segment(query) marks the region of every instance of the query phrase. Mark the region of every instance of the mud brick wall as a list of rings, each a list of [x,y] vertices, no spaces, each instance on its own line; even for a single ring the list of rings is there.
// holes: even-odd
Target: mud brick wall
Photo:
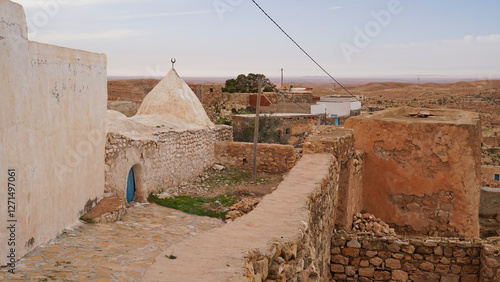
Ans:
[[[331,270],[334,281],[413,281],[417,282],[442,281],[478,281],[486,275],[481,275],[483,267],[482,263],[486,258],[482,252],[483,242],[478,239],[462,240],[446,238],[432,238],[428,239],[397,237],[373,237],[366,235],[333,234],[331,250]],[[491,266],[498,266],[498,260],[487,260]],[[491,272],[489,276],[494,276],[494,268],[488,268]],[[485,279],[480,281],[498,281]]]
[[[356,141],[356,149],[364,152],[363,195],[363,210],[376,215],[393,227],[400,226],[399,230],[411,235],[446,236],[475,238],[479,236],[479,208],[481,177],[481,127],[479,114],[456,110],[418,109],[410,108],[397,108],[351,118],[346,121],[345,128],[353,128]]]
[[[282,173],[288,171],[294,167],[299,157],[293,146],[288,145],[268,144],[258,144],[257,157],[257,167],[258,171],[272,173]],[[233,168],[242,170],[251,171],[253,166],[253,143],[233,142],[216,142],[215,148],[216,160],[217,163]]]

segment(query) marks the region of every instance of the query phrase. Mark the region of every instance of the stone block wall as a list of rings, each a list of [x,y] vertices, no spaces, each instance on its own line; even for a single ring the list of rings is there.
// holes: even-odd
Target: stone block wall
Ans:
[[[337,194],[339,174],[337,161],[334,157],[329,166],[328,170],[320,184],[307,198],[305,208],[307,212],[307,221],[304,217],[304,229],[300,229],[297,240],[293,241],[279,240],[281,241],[270,242],[270,246],[267,252],[257,251],[250,251],[245,257],[245,262],[246,278],[250,281],[266,281],[266,279],[277,281],[327,281],[329,276],[330,243],[328,238],[332,235],[335,219],[335,203],[337,199]],[[314,158],[316,155],[310,155],[305,158]]]
[[[294,167],[299,157],[294,147],[289,145],[267,144],[258,144],[257,169],[258,171],[271,173],[282,173],[288,171]],[[215,152],[216,162],[225,166],[242,170],[251,171],[253,166],[253,143],[233,142],[217,142],[215,145]]]
[[[499,247],[477,239],[462,240],[451,238],[429,238],[387,237],[374,237],[370,235],[337,233],[332,236],[331,257],[331,270],[334,281],[406,281],[423,282],[434,281],[438,282],[449,281],[499,281],[500,275],[498,271],[500,260],[498,253]]]
[[[495,282],[500,281],[500,250],[499,237],[493,238],[483,245],[481,256],[481,260],[480,281],[485,282]]]
[[[215,135],[215,140],[217,141],[228,142],[232,142],[233,140],[233,129],[231,126],[221,125],[215,125],[214,128],[216,136]]]
[[[215,163],[215,148],[216,138],[229,139],[228,131],[223,127],[218,130],[214,128],[196,130],[174,131],[168,131],[157,134],[152,139],[140,140],[134,140],[120,134],[111,132],[107,136],[105,166],[106,173],[105,184],[105,192],[124,199],[126,195],[127,178],[130,168],[134,169],[136,188],[135,201],[145,201],[150,193],[163,191],[168,188],[178,185],[197,176]]]
[[[303,154],[320,153],[328,153],[332,154],[339,160],[338,164],[339,178],[338,201],[335,206],[336,208],[336,228],[350,230],[352,226],[353,215],[362,210],[362,197],[363,171],[364,163],[363,158],[364,154],[360,151],[356,153],[354,136],[352,130],[329,126],[320,126],[308,136],[303,146]]]
[[[340,161],[345,162],[354,154],[355,142],[352,130],[327,126],[318,126],[305,141],[303,147],[303,154],[320,153],[330,153],[335,155]]]
[[[264,93],[264,95],[272,104],[285,103],[314,103],[312,94],[294,94],[272,93]]]

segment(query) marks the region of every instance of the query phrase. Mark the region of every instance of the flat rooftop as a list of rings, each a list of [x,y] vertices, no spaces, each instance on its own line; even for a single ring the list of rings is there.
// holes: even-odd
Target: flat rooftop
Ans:
[[[435,123],[458,124],[466,124],[470,125],[479,123],[480,117],[478,113],[452,109],[431,109],[417,108],[403,107],[401,108],[394,108],[378,112],[366,114],[355,118],[371,119],[378,120],[385,120],[397,122],[426,123]]]
[[[288,118],[307,117],[312,118],[319,117],[319,115],[312,114],[294,113],[276,113],[272,114],[268,113],[261,113],[260,116],[272,117],[281,118]],[[235,117],[246,118],[255,118],[256,114],[241,114],[239,115],[234,115],[233,118]]]

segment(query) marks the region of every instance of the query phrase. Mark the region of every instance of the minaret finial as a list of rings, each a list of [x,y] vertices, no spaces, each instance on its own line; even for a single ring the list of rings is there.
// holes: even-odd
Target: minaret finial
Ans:
[[[176,59],[174,58],[171,59],[172,65],[172,69],[174,69],[174,64],[176,63]]]

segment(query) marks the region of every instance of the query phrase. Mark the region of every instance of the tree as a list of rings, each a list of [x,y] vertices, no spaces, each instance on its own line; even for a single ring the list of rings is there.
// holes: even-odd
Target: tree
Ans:
[[[271,115],[261,115],[259,121],[259,130],[258,143],[288,144],[287,140],[282,137],[282,134],[279,128],[282,122],[275,117]],[[255,119],[253,119],[248,123],[244,122],[237,125],[233,125],[233,134],[235,142],[254,142]]]
[[[226,80],[225,87],[221,89],[223,92],[234,93],[258,93],[258,81],[261,76],[263,80],[263,92],[273,92],[276,87],[271,81],[262,74],[256,74],[250,73],[246,76],[243,74],[238,75],[237,79],[232,79]]]

